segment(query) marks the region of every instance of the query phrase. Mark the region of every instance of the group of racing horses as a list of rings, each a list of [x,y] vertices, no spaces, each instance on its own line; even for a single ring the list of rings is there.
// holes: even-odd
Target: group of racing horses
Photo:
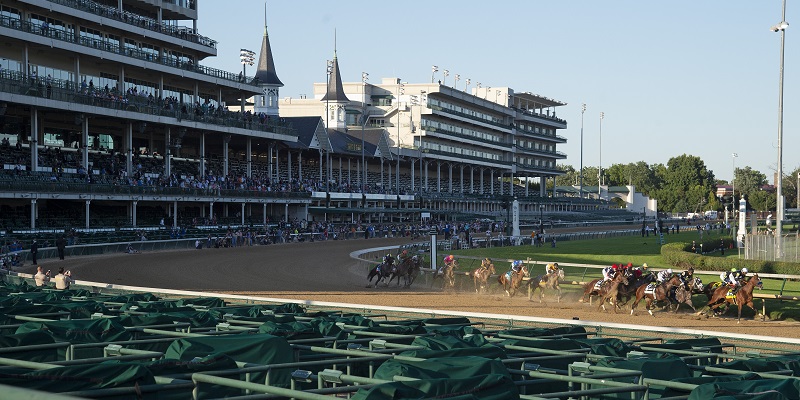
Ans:
[[[707,298],[707,303],[701,312],[707,309],[717,315],[723,312],[723,306],[733,305],[738,307],[738,322],[741,318],[742,307],[746,305],[758,314],[753,303],[753,289],[762,287],[762,283],[757,273],[744,279],[735,286],[731,286],[721,282],[712,282],[707,285],[702,284],[701,279],[690,274],[674,274],[658,283],[656,272],[635,276],[628,269],[616,271],[610,280],[596,279],[585,285],[583,297],[579,301],[585,301],[596,295],[599,299],[598,309],[606,310],[605,305],[610,303],[615,313],[631,300],[635,299],[631,305],[631,315],[635,314],[636,307],[643,300],[647,301],[645,308],[651,316],[656,303],[666,303],[667,310],[673,306],[676,313],[681,304],[685,304],[697,312],[692,302],[692,295],[697,294],[704,294]]]
[[[674,274],[661,282],[657,282],[656,272],[636,275],[629,269],[620,269],[608,280],[596,279],[585,285],[581,303],[597,295],[599,299],[598,309],[606,310],[606,304],[610,304],[615,313],[633,299],[631,306],[631,315],[635,314],[636,308],[643,299],[646,303],[645,308],[651,316],[657,303],[666,303],[666,308],[670,309],[674,304],[675,313],[683,303],[697,313],[691,299],[694,294],[704,294],[708,300],[706,307],[717,316],[723,311],[723,306],[733,305],[738,307],[738,322],[741,318],[742,307],[746,305],[758,313],[753,304],[753,289],[762,287],[762,283],[757,273],[747,278],[734,287],[721,282],[713,282],[705,286],[700,279],[692,274]],[[564,279],[564,272],[556,262],[546,266],[546,273],[530,278],[530,269],[526,266],[497,275],[497,280],[509,297],[514,296],[523,286],[527,286],[528,298],[532,299],[538,289],[540,301],[544,301],[544,289],[553,290],[556,294],[556,300],[560,301],[562,293],[558,282]],[[380,264],[370,270],[368,277],[370,287],[373,279],[377,278],[375,286],[382,280],[387,287],[396,279],[398,287],[402,277],[405,288],[409,288],[421,271],[422,262],[420,257],[416,255],[402,259],[396,266]],[[473,277],[474,288],[477,293],[487,293],[489,278],[496,274],[496,269],[490,258],[484,258],[479,267],[466,274]],[[455,270],[460,268],[456,260],[434,273],[434,281],[441,277],[443,289],[455,289]]]

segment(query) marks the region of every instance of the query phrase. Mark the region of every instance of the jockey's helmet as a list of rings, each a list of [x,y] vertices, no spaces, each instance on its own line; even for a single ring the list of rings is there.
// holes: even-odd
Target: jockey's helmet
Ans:
[[[417,262],[419,260],[419,256],[418,255],[414,255],[413,257],[412,255],[412,261]]]
[[[449,255],[445,257],[444,260],[445,263],[449,263],[454,261],[454,257],[453,255]]]
[[[735,268],[731,268],[730,272],[736,272],[738,271],[737,268],[733,267]]]
[[[746,268],[742,268],[741,271],[742,274],[747,274],[749,272],[747,268],[745,267]]]
[[[408,254],[408,250],[406,249],[404,249],[401,254],[405,256],[406,255]]]
[[[516,260],[512,261],[512,267],[516,268],[521,266],[522,265],[522,261],[520,260]]]
[[[648,267],[647,263],[645,263],[642,265],[642,269],[647,269]]]
[[[669,275],[673,274],[673,270],[672,269],[668,269],[666,270],[667,274],[671,274]]]
[[[618,265],[617,264],[613,264],[612,267],[613,270],[617,270],[618,269]]]

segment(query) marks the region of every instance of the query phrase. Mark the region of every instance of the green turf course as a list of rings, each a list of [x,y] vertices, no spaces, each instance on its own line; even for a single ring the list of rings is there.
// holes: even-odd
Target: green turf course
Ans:
[[[529,245],[506,247],[498,247],[463,250],[453,250],[449,252],[457,256],[488,257],[494,260],[498,273],[506,272],[511,265],[498,260],[527,259],[544,262],[550,262],[603,265],[618,263],[641,265],[646,262],[650,268],[658,269],[671,268],[663,259],[660,253],[660,245],[656,236],[642,237],[637,235],[631,236],[558,242],[555,249],[548,244],[542,247],[536,247]],[[767,315],[772,319],[800,321],[800,301],[789,301],[767,300]],[[800,296],[800,282],[791,280],[762,279],[764,289],[758,293],[769,294],[779,294],[783,288],[783,295]],[[601,276],[600,270],[578,267],[566,267],[565,271],[567,280],[586,282]],[[697,231],[687,231],[676,234],[665,235],[665,243],[701,241]],[[479,267],[479,261],[464,259],[459,261],[463,272]],[[724,256],[718,251],[707,253],[707,257],[720,257],[739,258],[736,249],[726,251]],[[727,237],[716,231],[704,233],[705,241]],[[544,273],[544,263],[532,266],[532,276]],[[704,283],[720,280],[718,276],[699,275]],[[699,295],[692,299],[696,306],[705,304],[705,296]],[[570,287],[569,292],[580,290],[576,287]],[[678,273],[682,269],[672,268]],[[757,309],[762,303],[758,300]]]

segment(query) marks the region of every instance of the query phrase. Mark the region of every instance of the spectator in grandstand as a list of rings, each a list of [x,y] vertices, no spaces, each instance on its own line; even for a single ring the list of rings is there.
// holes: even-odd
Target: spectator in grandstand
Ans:
[[[71,271],[67,271],[65,272],[63,267],[60,267],[58,273],[54,278],[56,289],[63,290],[69,289],[72,282],[74,282],[71,276]]]
[[[63,235],[56,240],[56,244],[58,256],[60,260],[64,260],[65,258],[65,254],[66,240],[64,236]]]
[[[36,239],[34,239],[32,243],[30,248],[30,252],[32,259],[32,263],[33,265],[37,265],[38,244]]]
[[[42,287],[50,282],[50,277],[51,271],[49,270],[45,273],[40,265],[37,268],[37,272],[34,276],[35,285],[38,287]]]

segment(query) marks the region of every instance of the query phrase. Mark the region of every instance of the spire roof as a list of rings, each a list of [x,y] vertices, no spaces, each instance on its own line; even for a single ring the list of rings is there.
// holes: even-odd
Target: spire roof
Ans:
[[[258,80],[260,84],[265,84],[283,86],[283,84],[278,77],[276,72],[267,31],[266,22],[259,58],[257,70],[255,76]]]
[[[320,101],[349,101],[344,92],[337,59],[336,52],[334,54],[332,70],[328,82],[327,91],[325,95]]]

